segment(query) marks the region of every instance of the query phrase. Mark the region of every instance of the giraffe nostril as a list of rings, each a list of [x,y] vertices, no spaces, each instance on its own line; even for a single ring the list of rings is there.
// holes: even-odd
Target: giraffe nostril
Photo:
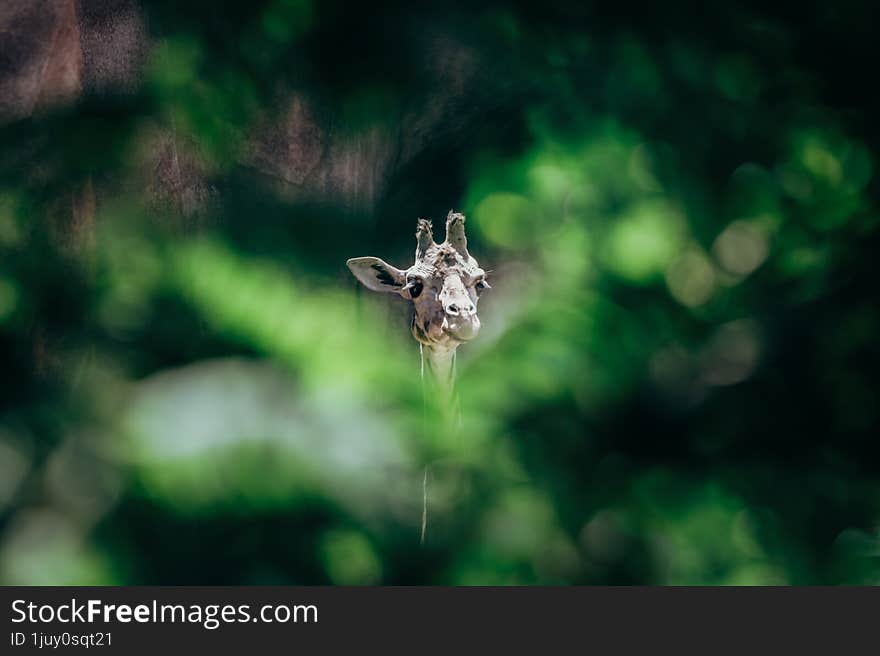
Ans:
[[[459,315],[460,311],[458,305],[453,303],[454,304],[449,304],[446,309],[447,313],[451,315],[455,316]]]

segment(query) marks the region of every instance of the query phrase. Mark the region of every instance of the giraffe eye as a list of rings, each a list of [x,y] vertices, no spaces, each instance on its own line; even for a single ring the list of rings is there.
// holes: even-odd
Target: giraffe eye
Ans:
[[[413,299],[417,298],[421,293],[423,289],[423,282],[416,278],[408,280],[405,288],[409,290],[410,297]]]
[[[476,286],[477,290],[482,291],[487,289],[491,289],[491,287],[488,282],[484,279],[482,279],[477,282],[475,286]]]

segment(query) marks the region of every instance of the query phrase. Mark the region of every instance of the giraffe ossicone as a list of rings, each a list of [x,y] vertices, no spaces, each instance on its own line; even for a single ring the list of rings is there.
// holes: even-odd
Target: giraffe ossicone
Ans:
[[[422,219],[417,220],[415,262],[408,269],[399,269],[376,257],[361,257],[349,259],[346,264],[358,280],[373,291],[395,293],[412,302],[414,310],[411,326],[412,335],[421,345],[424,363],[439,381],[451,383],[454,372],[454,356],[458,346],[475,338],[480,330],[477,306],[481,292],[489,288],[485,272],[467,249],[464,215],[451,210],[447,216],[445,240],[438,245],[434,240],[430,221]]]

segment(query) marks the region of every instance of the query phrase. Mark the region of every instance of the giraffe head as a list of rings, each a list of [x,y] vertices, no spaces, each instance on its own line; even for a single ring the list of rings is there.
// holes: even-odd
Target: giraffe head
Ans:
[[[434,242],[431,225],[427,220],[419,219],[416,232],[417,244],[414,264],[406,270],[399,269],[375,257],[350,258],[346,263],[354,275],[368,288],[375,291],[396,293],[413,303],[414,313],[411,328],[413,336],[424,346],[455,347],[474,338],[481,328],[477,312],[477,304],[481,292],[489,288],[485,272],[467,250],[464,215],[450,211],[446,221],[446,239],[441,245]]]

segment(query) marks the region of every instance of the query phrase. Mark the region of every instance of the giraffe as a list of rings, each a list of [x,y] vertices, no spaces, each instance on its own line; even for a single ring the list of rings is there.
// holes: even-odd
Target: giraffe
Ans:
[[[476,337],[481,325],[477,313],[477,303],[482,292],[491,287],[486,280],[486,273],[467,249],[464,215],[450,211],[446,220],[446,239],[441,245],[434,242],[431,223],[423,218],[417,221],[415,263],[407,269],[401,270],[376,257],[361,257],[348,259],[347,265],[358,280],[373,291],[396,293],[413,303],[414,310],[411,323],[411,334],[419,342],[422,361],[422,376],[433,382],[448,403],[453,401],[455,370],[455,357],[458,346]]]
[[[447,427],[454,432],[458,419],[457,399],[455,393],[456,353],[459,346],[476,338],[481,326],[477,313],[477,303],[482,292],[490,288],[486,273],[468,251],[465,230],[465,215],[450,210],[447,216],[445,241],[439,245],[434,241],[430,220],[417,219],[415,262],[409,269],[401,270],[376,257],[349,258],[347,265],[357,279],[370,290],[397,294],[413,303],[413,313],[410,329],[420,348],[422,381],[425,396],[432,395],[438,404]],[[420,543],[424,544],[427,515],[427,483],[428,469],[426,465],[423,480],[423,508]]]

